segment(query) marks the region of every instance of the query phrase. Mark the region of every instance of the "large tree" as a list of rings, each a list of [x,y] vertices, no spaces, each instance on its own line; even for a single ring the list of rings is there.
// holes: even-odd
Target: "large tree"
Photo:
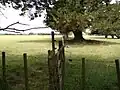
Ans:
[[[95,12],[98,9],[105,5],[107,6],[109,4],[110,0],[1,0],[0,2],[1,4],[6,6],[10,5],[11,6],[15,9],[19,9],[23,12],[19,15],[23,15],[27,12],[25,11],[30,11],[33,7],[35,10],[35,12],[34,13],[30,13],[31,19],[32,20],[36,17],[41,16],[42,11],[46,9],[47,15],[45,16],[47,16],[45,21],[46,25],[47,25],[53,29],[60,31],[61,33],[65,33],[65,34],[71,31],[73,31],[75,38],[73,39],[77,40],[79,39],[83,40],[82,33],[82,31],[90,26],[91,26],[91,12]]]
[[[64,34],[66,33],[70,33],[68,32],[73,31],[75,37],[74,40],[84,40],[83,36],[82,35],[82,31],[83,31],[87,28],[89,28],[92,24],[92,20],[93,14],[90,13],[94,12],[98,11],[96,10],[104,6],[107,6],[109,4],[110,0],[58,0],[54,5],[52,8],[48,9],[47,10],[47,14],[45,22],[46,24],[47,25],[53,29],[57,30]]]
[[[92,26],[94,30],[97,30],[98,28],[98,32],[104,34],[106,34],[107,36],[107,34],[112,36],[112,38],[114,34],[115,35],[119,38],[120,30],[119,32],[120,26],[120,5],[118,4],[109,4],[107,7],[105,6],[97,10],[96,12],[92,13],[94,17],[93,19]]]

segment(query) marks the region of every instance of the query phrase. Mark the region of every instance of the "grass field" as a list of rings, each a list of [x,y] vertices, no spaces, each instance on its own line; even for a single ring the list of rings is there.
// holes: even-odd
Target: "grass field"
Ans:
[[[66,69],[65,86],[65,90],[80,90],[81,86],[81,58],[85,57],[86,61],[86,89],[84,90],[118,90],[117,85],[115,66],[114,60],[120,58],[120,39],[113,39],[109,38],[105,40],[103,36],[85,36],[86,39],[91,39],[95,41],[92,43],[70,43],[68,48],[65,49],[66,59]],[[36,35],[26,36],[2,36],[1,34],[0,39],[0,52],[5,51],[7,55],[6,54],[7,64],[7,79],[9,83],[10,86],[12,86],[13,90],[24,90],[24,78],[23,65],[22,54],[27,52],[28,56],[28,60],[29,80],[29,86],[30,90],[47,90],[48,86],[48,80],[47,59],[47,53],[50,48],[51,50],[51,41],[50,36],[45,36],[47,35],[41,36]],[[60,39],[60,36],[56,36],[57,38],[55,39]],[[70,62],[69,59],[73,59]]]

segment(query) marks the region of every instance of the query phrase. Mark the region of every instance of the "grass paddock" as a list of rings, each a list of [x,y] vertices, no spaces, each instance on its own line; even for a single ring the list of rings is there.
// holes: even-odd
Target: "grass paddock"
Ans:
[[[81,86],[81,58],[85,57],[86,61],[86,89],[84,90],[118,90],[117,85],[116,73],[114,60],[120,58],[120,39],[113,39],[109,38],[105,40],[103,36],[84,36],[87,40],[91,39],[94,43],[89,43],[85,42],[83,43],[79,42],[75,43],[70,43],[68,48],[65,49],[66,61],[66,69],[65,86],[65,90],[80,90]],[[0,38],[0,52],[5,51],[7,55],[6,54],[7,66],[7,79],[10,86],[12,86],[13,90],[24,90],[24,81],[23,62],[22,57],[23,53],[27,53],[28,55],[28,60],[29,86],[30,90],[48,90],[48,78],[47,57],[47,53],[50,48],[51,50],[51,36],[47,35],[25,35],[27,36],[18,35],[14,36],[10,35],[1,35]],[[56,39],[60,39],[62,37],[60,36],[56,36]],[[70,62],[69,59],[73,59]]]

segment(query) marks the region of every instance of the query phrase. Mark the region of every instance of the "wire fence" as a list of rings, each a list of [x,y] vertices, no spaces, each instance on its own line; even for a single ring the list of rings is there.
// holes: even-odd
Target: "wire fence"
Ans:
[[[36,59],[36,57],[32,57],[27,55],[27,53],[24,53],[23,56],[22,55],[18,60],[18,57],[17,57],[18,62],[17,60],[15,63],[14,59],[17,59],[15,58],[13,58],[14,56],[11,58],[13,59],[13,62],[7,53],[6,52],[2,52],[0,61],[1,59],[0,72],[1,70],[0,75],[0,90],[34,90],[32,89],[37,90],[47,90],[48,88],[48,68],[47,63],[38,61],[36,61],[38,58]],[[30,59],[34,59],[35,61],[33,62],[31,63],[32,60]],[[19,60],[20,58],[20,62]]]
[[[79,59],[71,58],[73,59],[68,59],[66,60],[65,77],[64,84],[65,82],[65,90],[120,90],[119,88],[120,86],[119,86],[120,81],[119,77],[120,75],[120,70],[119,66],[120,64],[118,63],[119,61],[120,60],[113,62],[100,61],[102,62],[98,61],[94,61],[90,60],[87,58],[77,58]],[[114,63],[116,62],[116,64]]]
[[[59,82],[60,80],[60,76],[58,72],[63,72],[57,68],[59,68],[58,60],[59,62],[60,58],[59,60],[59,55],[57,57],[57,54],[55,52],[54,33],[52,33],[52,54],[51,61],[53,61],[52,64],[54,63],[55,64],[50,66],[50,67],[54,66],[55,67],[53,71],[55,72],[52,72],[57,74],[53,74],[55,75],[48,73],[52,76],[48,79],[53,78],[55,79],[53,81],[57,80],[55,85],[55,83],[53,83],[49,84],[49,87],[51,87],[53,86],[54,88],[48,90],[120,90],[119,88],[119,84],[117,83],[120,83],[119,80],[120,71],[118,66],[119,64],[114,65],[116,64],[113,61],[112,64],[106,61],[106,62],[95,61],[84,58],[78,58],[77,60],[73,58],[74,56],[72,56],[65,60],[65,57],[64,60],[64,69],[62,69],[64,73],[61,74],[64,76],[62,84],[62,86],[60,86],[61,82]],[[117,77],[119,78],[116,78],[116,71],[117,69]],[[58,55],[59,53],[60,55],[59,51],[60,52],[58,48]],[[64,51],[63,53],[62,51],[63,55],[65,55]],[[115,67],[116,65],[116,70],[115,71]],[[64,43],[63,45],[65,45]],[[58,83],[58,87],[57,85]]]

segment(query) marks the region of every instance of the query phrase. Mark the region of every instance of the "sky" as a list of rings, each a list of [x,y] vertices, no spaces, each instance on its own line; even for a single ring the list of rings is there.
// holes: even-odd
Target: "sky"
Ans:
[[[36,27],[46,27],[46,26],[43,22],[45,15],[44,13],[46,12],[42,13],[42,16],[37,18],[35,18],[35,19],[30,21],[30,19],[27,15],[23,17],[24,16],[19,16],[20,12],[19,10],[16,10],[12,8],[7,8],[4,10],[2,10],[2,13],[0,11],[0,27],[3,28],[4,28],[11,24],[20,21],[18,22],[25,24],[29,24],[27,26],[23,25],[15,24],[17,25],[11,26],[18,29],[24,29]],[[49,28],[43,28],[41,29],[37,29],[24,32],[27,33],[32,33],[30,32],[39,33],[47,33],[45,32],[49,33],[53,30]],[[7,33],[9,32],[1,31],[0,32],[1,33]],[[2,15],[3,12],[4,16]],[[10,31],[9,33],[11,33]]]
[[[111,3],[115,3],[116,1],[120,1],[120,0],[112,0]]]
[[[44,13],[46,12],[42,13],[42,16],[34,19],[35,20],[29,21],[31,20],[27,17],[29,16],[21,17],[23,16],[19,16],[20,12],[19,10],[15,10],[12,8],[7,8],[4,10],[2,10],[2,13],[0,12],[0,27],[5,28],[3,27],[7,27],[9,25],[18,21],[21,23],[28,24],[29,26],[18,25],[14,25],[13,27],[23,29],[34,27],[45,27],[45,24],[43,22],[45,15]],[[40,29],[27,31],[24,33],[31,33],[29,32],[40,33],[47,33],[45,32],[49,33],[53,30],[49,28],[43,28],[45,29]],[[112,0],[111,3],[115,3],[116,0]],[[7,32],[0,31],[0,33],[5,33]],[[3,13],[4,13],[4,17],[2,14]],[[117,0],[119,1],[120,1],[120,0]]]

